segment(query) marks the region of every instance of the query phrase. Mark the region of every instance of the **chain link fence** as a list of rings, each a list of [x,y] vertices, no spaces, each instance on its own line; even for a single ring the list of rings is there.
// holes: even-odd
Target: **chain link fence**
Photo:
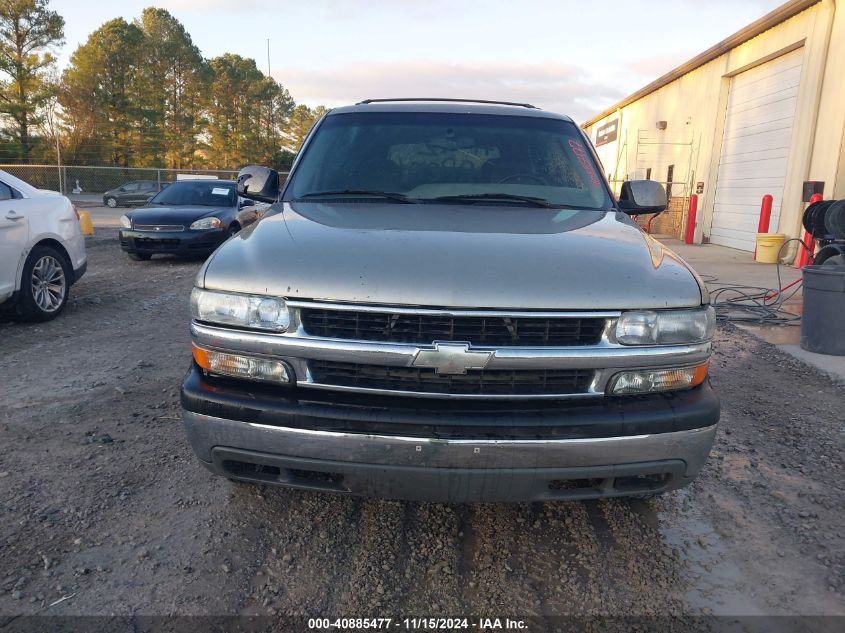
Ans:
[[[84,166],[69,166],[18,164],[0,164],[0,168],[37,188],[58,191],[64,194],[100,194],[134,180],[151,180],[161,182],[174,182],[179,174],[212,176],[222,179],[234,179],[238,171],[233,170],[206,170],[108,167]]]

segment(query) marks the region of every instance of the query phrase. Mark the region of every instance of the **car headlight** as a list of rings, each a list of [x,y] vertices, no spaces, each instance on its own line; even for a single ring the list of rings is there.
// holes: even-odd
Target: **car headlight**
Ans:
[[[126,215],[122,215],[119,220],[120,224],[121,227],[124,228],[131,229],[131,222],[130,218]]]
[[[205,349],[192,343],[193,357],[198,365],[208,372],[245,379],[267,381],[286,384],[290,384],[293,379],[293,370],[283,361]]]
[[[616,329],[616,341],[624,345],[646,345],[691,344],[705,342],[712,339],[715,328],[715,310],[711,305],[700,309],[645,311],[625,311],[618,319]]]
[[[220,219],[215,217],[208,217],[197,220],[190,225],[190,230],[199,230],[218,229],[222,227],[222,223]]]
[[[610,394],[615,395],[626,395],[665,392],[696,387],[704,382],[708,375],[709,361],[696,366],[683,368],[639,370],[627,371],[615,375],[610,382]]]
[[[194,288],[191,295],[192,316],[195,320],[218,324],[283,332],[290,326],[290,314],[284,298],[218,292]]]

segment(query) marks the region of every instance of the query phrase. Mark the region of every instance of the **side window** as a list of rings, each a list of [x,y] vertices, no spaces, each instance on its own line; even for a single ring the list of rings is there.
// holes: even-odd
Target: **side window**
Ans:
[[[0,183],[0,201],[3,201],[12,199],[15,197],[12,189],[7,185],[1,182]]]
[[[129,182],[131,183],[126,183],[123,187],[124,190],[128,192],[132,192],[137,191],[139,187],[139,183],[135,182]]]

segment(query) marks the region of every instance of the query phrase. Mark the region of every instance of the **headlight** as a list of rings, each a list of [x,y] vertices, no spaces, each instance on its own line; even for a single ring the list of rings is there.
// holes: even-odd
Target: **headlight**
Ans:
[[[127,215],[122,215],[119,220],[121,227],[124,228],[131,229],[131,221]]]
[[[192,348],[193,356],[198,365],[209,372],[223,375],[252,380],[258,380],[282,383],[292,383],[293,372],[287,364],[281,361],[263,358],[223,352],[205,349],[193,344]]]
[[[194,288],[191,295],[192,317],[197,320],[226,325],[283,332],[287,330],[290,324],[290,316],[285,300],[281,298],[217,292]]]
[[[204,230],[220,228],[222,227],[222,223],[220,219],[215,217],[209,217],[207,218],[203,218],[194,222],[190,226],[190,230]]]
[[[702,384],[708,375],[709,361],[697,366],[684,368],[625,371],[616,375],[611,379],[609,391],[611,395],[625,395],[651,393],[670,391],[694,387]]]
[[[619,317],[616,328],[616,340],[622,345],[644,345],[689,344],[704,342],[711,340],[715,329],[715,310],[711,305],[701,309],[653,311],[633,311],[625,312]]]

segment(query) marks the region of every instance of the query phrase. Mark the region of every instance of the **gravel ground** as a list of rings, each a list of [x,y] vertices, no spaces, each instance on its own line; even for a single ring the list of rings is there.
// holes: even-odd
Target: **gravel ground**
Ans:
[[[157,258],[150,262],[131,262],[118,250],[115,231],[101,230],[88,242],[89,272],[73,290],[66,314],[51,323],[30,326],[0,320],[0,615],[0,627],[21,615],[257,614],[275,616],[521,615],[845,614],[845,470],[843,466],[843,387],[746,333],[729,326],[720,328],[711,374],[724,406],[715,449],[701,477],[690,487],[655,499],[512,505],[441,505],[369,500],[235,484],[212,476],[195,462],[178,419],[178,386],[189,361],[188,294],[200,262]]]

